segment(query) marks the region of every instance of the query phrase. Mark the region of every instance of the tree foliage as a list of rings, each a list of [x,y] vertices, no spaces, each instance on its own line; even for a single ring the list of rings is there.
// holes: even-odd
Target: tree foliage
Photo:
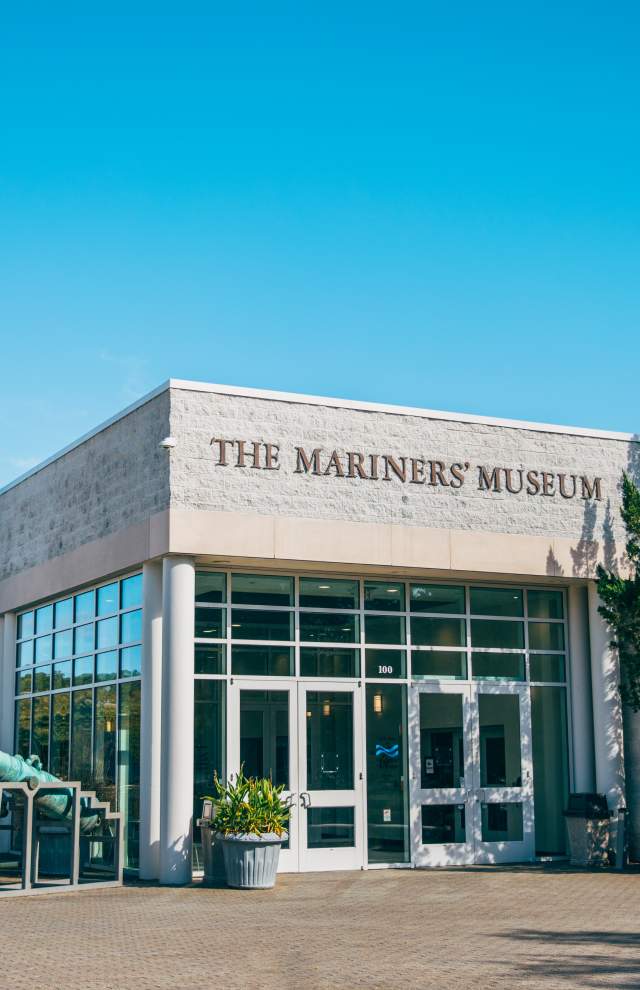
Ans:
[[[627,474],[623,472],[622,487],[623,501],[621,513],[627,532],[626,552],[630,567],[629,577],[623,578],[599,565],[597,569],[598,590],[602,603],[598,610],[609,626],[613,634],[611,645],[618,650],[620,661],[622,699],[636,711],[640,710],[640,489]]]

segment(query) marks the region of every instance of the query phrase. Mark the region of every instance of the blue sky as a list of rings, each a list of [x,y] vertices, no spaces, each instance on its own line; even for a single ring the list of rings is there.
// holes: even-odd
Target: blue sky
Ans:
[[[639,430],[638,371],[640,360],[640,11],[634,3],[452,4],[135,4],[51,4],[4,5],[0,20],[0,341],[2,357],[0,483],[7,481],[170,376],[630,431]]]

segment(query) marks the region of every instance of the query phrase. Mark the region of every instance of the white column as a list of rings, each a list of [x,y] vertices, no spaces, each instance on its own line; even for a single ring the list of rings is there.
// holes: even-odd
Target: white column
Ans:
[[[148,562],[143,565],[143,632],[141,700],[140,779],[140,879],[158,880],[159,874],[161,768],[162,654],[162,562]]]
[[[593,721],[593,709],[590,662],[588,599],[586,586],[569,586],[568,597],[569,644],[569,672],[571,715],[573,744],[573,789],[578,792],[593,792],[596,786]]]
[[[195,570],[192,558],[171,557],[163,560],[162,702],[161,801],[159,880],[167,884],[184,884],[191,881],[194,731],[194,622]]]
[[[12,613],[5,613],[2,624],[2,656],[0,664],[0,749],[10,753],[14,753],[14,722],[15,670],[16,626],[16,616]]]
[[[619,690],[619,669],[617,656],[610,646],[611,632],[598,612],[599,599],[595,582],[589,582],[588,595],[594,739],[596,782],[597,791],[607,795],[610,810],[616,809],[624,799],[624,772],[623,757],[622,712]]]

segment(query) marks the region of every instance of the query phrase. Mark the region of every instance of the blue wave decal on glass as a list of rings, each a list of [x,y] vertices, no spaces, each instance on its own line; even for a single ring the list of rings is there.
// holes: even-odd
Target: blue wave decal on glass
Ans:
[[[390,758],[397,758],[399,755],[399,744],[393,744],[387,747],[377,742],[375,749],[375,753],[376,757],[382,756],[386,756]]]

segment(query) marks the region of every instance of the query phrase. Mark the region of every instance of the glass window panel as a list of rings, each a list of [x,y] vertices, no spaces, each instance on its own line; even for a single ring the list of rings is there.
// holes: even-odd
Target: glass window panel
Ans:
[[[117,679],[118,675],[118,652],[115,650],[96,655],[96,681],[100,682]]]
[[[68,598],[55,604],[54,616],[55,620],[55,628],[59,630],[69,627],[73,624],[73,598]]]
[[[565,688],[547,687],[531,687],[532,741],[536,855],[564,855],[566,851],[566,836],[563,812],[566,807],[569,787],[566,700]]]
[[[293,639],[293,614],[287,611],[253,610],[232,609],[232,638],[237,639],[270,640],[281,640],[285,641]]]
[[[300,602],[301,607],[340,609],[359,609],[359,581],[347,579],[301,577],[299,586]]]
[[[465,768],[464,759],[463,716],[463,698],[461,694],[452,694],[420,693],[420,745],[421,789],[464,787]]]
[[[70,721],[70,696],[67,692],[52,695],[51,724],[51,748],[50,769],[51,773],[64,779],[68,779],[69,771],[69,743]]]
[[[481,803],[482,842],[523,841],[523,816],[521,803]]]
[[[119,610],[119,587],[118,582],[114,582],[97,589],[97,616],[103,616],[111,615]]]
[[[94,649],[95,639],[94,625],[91,623],[86,625],[76,627],[74,631],[74,654],[91,652]]]
[[[226,601],[226,575],[223,573],[215,573],[203,571],[197,571],[195,581],[195,599],[196,603],[220,603]]]
[[[208,638],[217,639],[226,637],[226,609],[215,608],[195,607],[195,638]]]
[[[121,581],[121,609],[127,609],[137,607],[141,607],[143,603],[143,578],[142,574],[136,574]]]
[[[52,653],[53,637],[49,635],[38,637],[35,641],[35,661],[36,663],[52,659]]]
[[[371,678],[402,678],[406,676],[406,650],[385,650],[368,648],[366,652],[366,677]]]
[[[466,642],[466,628],[465,621],[460,619],[421,618],[411,617],[411,635],[413,645],[438,646],[464,646]]]
[[[293,649],[289,647],[269,646],[234,646],[232,650],[232,673],[238,675],[246,675],[289,676],[293,674]]]
[[[117,616],[112,618],[102,619],[96,623],[96,641],[98,649],[110,648],[118,645],[119,635],[118,629],[119,623]]]
[[[17,638],[20,639],[33,636],[35,631],[34,611],[30,611],[25,613],[24,613],[18,617]]]
[[[19,671],[16,676],[16,694],[23,694],[30,693],[32,689],[32,670],[26,671]]]
[[[116,685],[110,685],[96,688],[94,707],[94,727],[93,784],[99,800],[106,801],[115,808],[116,758]]]
[[[194,823],[201,817],[203,797],[211,795],[213,791],[213,778],[216,773],[221,780],[226,779],[226,685],[224,681],[196,680],[194,686]],[[203,868],[199,829],[194,828],[194,868]],[[205,647],[206,651],[214,648]]]
[[[466,839],[465,808],[464,804],[456,805],[426,805],[422,806],[421,822],[422,828],[421,840],[423,845],[464,843]]]
[[[480,693],[478,697],[480,737],[480,755],[481,787],[495,786],[518,787],[522,786],[521,773],[521,745],[519,696],[510,694],[486,694]]]
[[[72,780],[79,780],[86,786],[91,782],[91,728],[93,720],[93,690],[73,691],[71,695],[71,768],[70,772]]]
[[[124,812],[125,820],[125,865],[129,868],[137,868],[139,860],[140,778],[140,717],[141,703],[140,681],[121,684],[119,691],[118,784],[118,810]]]
[[[32,703],[30,698],[20,699],[16,704],[15,727],[15,749],[18,754],[26,758],[30,755],[31,749],[30,743],[31,725],[31,707]]]
[[[359,650],[355,648],[316,648],[302,647],[300,651],[300,672],[302,677],[359,677]]]
[[[20,667],[31,665],[33,663],[34,649],[34,640],[28,640],[19,644],[17,648],[17,665]]]
[[[307,790],[351,790],[354,785],[353,722],[353,696],[351,692],[333,691],[306,691],[307,772]]]
[[[502,649],[524,649],[524,624],[519,622],[484,620],[471,619],[471,643],[475,647]]]
[[[59,659],[71,656],[73,652],[73,629],[67,629],[61,632],[57,632],[54,636],[54,658]]]
[[[310,807],[307,812],[307,845],[308,849],[321,848],[342,848],[355,846],[355,816],[353,807],[344,807],[332,808],[324,807],[318,808]]]
[[[94,618],[95,610],[95,595],[94,591],[88,591],[75,596],[75,623],[82,623]]]
[[[50,695],[33,698],[33,725],[31,745],[32,753],[38,756],[42,764],[43,768],[47,768],[49,764],[49,728],[50,706]]]
[[[34,691],[37,692],[49,691],[51,686],[51,665],[34,668]]]
[[[293,591],[294,585],[293,578],[288,576],[277,576],[233,574],[232,579],[232,602],[239,604],[266,605],[277,605],[284,606],[293,605]]]
[[[226,673],[226,648],[224,644],[209,645],[203,644],[195,644],[195,674],[222,674]]]
[[[404,583],[397,582],[366,581],[364,587],[364,605],[365,609],[385,611],[405,611]]]
[[[529,647],[533,650],[564,650],[564,625],[560,623],[534,622],[529,623]]]
[[[499,679],[524,680],[526,676],[525,663],[525,655],[517,653],[482,653],[474,652],[472,656],[472,674],[475,679]]]
[[[564,617],[563,612],[563,597],[562,592],[558,591],[542,590],[530,590],[527,592],[528,604],[528,613],[530,618],[551,619],[561,619]]]
[[[406,747],[406,687],[398,684],[367,684],[366,691],[367,814],[368,828],[368,862],[400,863],[409,861],[409,846],[406,771],[407,756]]]
[[[565,679],[565,659],[563,655],[530,654],[530,681],[542,681],[563,682]]]
[[[467,679],[467,666],[466,653],[462,652],[433,650],[429,651],[412,651],[411,663],[412,667],[412,678]]]
[[[78,657],[74,661],[74,685],[87,684],[93,682],[93,672],[94,660],[93,656]]]
[[[121,677],[126,678],[139,676],[141,672],[142,650],[142,646],[133,646],[120,649],[120,669]]]
[[[405,620],[404,616],[365,615],[365,642],[383,644],[402,644],[406,643],[405,628]]]
[[[300,641],[317,642],[354,643],[359,642],[360,637],[359,628],[359,617],[353,614],[309,613],[300,613]]]
[[[67,688],[71,686],[72,661],[64,661],[53,665],[53,689]]]
[[[289,691],[266,691],[240,690],[240,761],[244,766],[245,776],[272,779],[275,785],[289,790]]]
[[[120,619],[121,627],[121,632],[120,641],[122,644],[140,642],[142,638],[142,610],[137,610],[123,614]],[[100,645],[101,623],[98,623],[98,645]],[[117,645],[109,643],[104,645]]]
[[[523,595],[520,589],[476,588],[470,588],[470,610],[472,615],[511,616],[523,616]]]
[[[47,605],[36,609],[36,631],[38,635],[52,631],[53,627],[53,605]]]
[[[412,584],[410,591],[410,609],[414,612],[461,614],[465,612],[465,593],[463,587],[422,584]]]

